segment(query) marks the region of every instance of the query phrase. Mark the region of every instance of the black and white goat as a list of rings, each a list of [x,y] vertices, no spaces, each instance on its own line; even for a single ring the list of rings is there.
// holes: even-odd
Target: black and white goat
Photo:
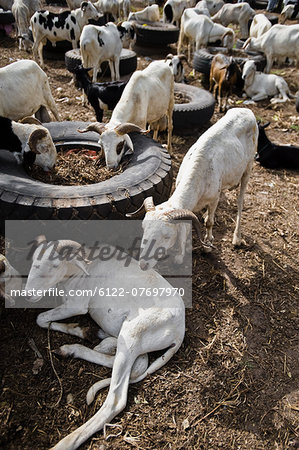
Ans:
[[[56,163],[57,153],[53,141],[49,132],[45,127],[43,127],[37,119],[30,117],[23,119],[22,123],[15,122],[9,119],[0,116],[1,141],[0,148],[12,152],[19,163],[23,163],[24,167],[29,168],[34,164],[40,166],[44,171],[48,171],[52,169]]]
[[[107,82],[103,83],[95,83],[91,82],[88,74],[89,70],[84,68],[81,65],[75,69],[75,74],[77,83],[79,88],[83,89],[88,101],[93,108],[95,112],[97,121],[102,123],[103,115],[103,110],[113,110],[120,99],[123,91],[127,83],[123,81]]]
[[[43,68],[43,46],[46,42],[47,38],[54,46],[57,41],[69,40],[72,44],[73,48],[77,48],[79,39],[83,28],[88,22],[89,19],[97,20],[99,17],[99,13],[93,4],[89,1],[83,1],[80,8],[70,11],[65,11],[59,14],[54,13],[47,11],[38,11],[32,16],[30,21],[34,42],[32,50],[35,60],[37,61],[39,55],[40,65]]]
[[[299,147],[291,145],[278,145],[271,142],[266,135],[265,128],[270,124],[269,122],[264,125],[259,124],[258,148],[257,151],[256,159],[263,167],[271,169],[277,169],[281,168],[292,169],[299,169]]]
[[[178,55],[168,54],[166,57],[165,61],[169,66],[172,70],[174,77],[174,81],[178,83],[184,83],[185,81],[185,75],[184,70],[183,61],[187,62],[187,57],[183,54]]]

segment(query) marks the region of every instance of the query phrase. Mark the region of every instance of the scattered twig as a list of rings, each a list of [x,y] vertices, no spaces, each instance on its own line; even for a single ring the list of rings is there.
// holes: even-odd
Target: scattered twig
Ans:
[[[62,398],[63,392],[63,388],[62,383],[54,366],[53,358],[51,349],[50,336],[50,327],[51,323],[49,323],[48,328],[48,349],[51,365],[54,373],[59,383],[60,389],[60,394],[58,399],[54,405],[48,407],[53,408],[54,408],[58,406]]]

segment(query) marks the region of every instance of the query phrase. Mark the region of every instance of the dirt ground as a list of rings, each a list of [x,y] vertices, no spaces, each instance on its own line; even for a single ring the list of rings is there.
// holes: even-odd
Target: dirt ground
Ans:
[[[186,310],[186,335],[182,347],[166,366],[140,383],[130,386],[127,407],[113,421],[114,427],[107,426],[106,436],[99,432],[81,448],[86,449],[126,448],[155,449],[173,448],[178,449],[289,449],[299,447],[298,426],[299,397],[298,336],[298,292],[299,288],[298,257],[299,251],[298,228],[298,172],[282,170],[266,170],[255,162],[245,199],[242,228],[245,243],[240,249],[233,249],[231,243],[236,213],[236,191],[223,193],[217,212],[214,231],[216,248],[211,255],[203,255],[195,238],[193,244],[193,307]],[[99,409],[107,394],[107,388],[102,391],[93,405],[86,407],[85,393],[95,381],[107,377],[109,370],[84,361],[57,358],[50,351],[63,344],[79,342],[76,338],[40,329],[35,322],[38,311],[0,308],[1,348],[0,447],[7,449],[46,449],[87,420]],[[64,61],[47,61],[45,70],[63,120],[95,120],[92,109],[81,105],[79,91],[70,83],[71,75],[65,70]],[[271,124],[267,132],[273,141],[298,145],[299,118],[293,101],[273,107],[268,100],[250,107],[258,119]],[[190,136],[174,136],[174,174],[188,149],[204,130],[223,115],[215,113],[210,123]],[[0,66],[32,56],[18,50],[14,39],[6,37],[0,40]],[[291,66],[272,69],[285,77],[294,95],[299,88],[299,70]],[[170,50],[152,52],[139,50],[139,68],[150,62],[149,58],[161,57]],[[186,65],[185,69],[190,83],[201,86],[200,75],[191,73],[192,68]],[[36,358],[34,343],[42,356],[43,366],[35,373]],[[240,98],[233,96],[232,105],[242,106]],[[88,317],[79,317],[80,324],[90,323]]]

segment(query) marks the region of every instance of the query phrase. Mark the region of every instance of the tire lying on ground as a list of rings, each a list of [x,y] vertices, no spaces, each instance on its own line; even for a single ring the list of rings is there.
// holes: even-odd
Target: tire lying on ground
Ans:
[[[210,71],[211,63],[214,56],[218,53],[229,54],[227,49],[223,47],[209,47],[207,48],[203,48],[199,50],[194,53],[193,64],[193,68],[197,71],[209,75]],[[241,65],[249,59],[254,61],[257,67],[257,71],[263,71],[266,65],[266,58],[264,54],[245,50],[240,50],[232,49],[231,56],[233,56],[237,63]],[[238,56],[241,52],[244,56]]]
[[[176,43],[178,39],[179,35],[179,28],[175,27],[174,25],[161,22],[141,22],[133,21],[136,27],[136,34],[137,36],[136,41],[136,45],[141,46],[166,46],[172,43]]]
[[[137,67],[137,56],[135,52],[128,49],[122,49],[120,57],[120,65],[119,69],[120,71],[120,76],[127,75],[135,71]],[[67,70],[73,73],[78,66],[82,64],[82,61],[80,53],[80,49],[75,49],[68,51],[65,55],[65,62]],[[102,74],[106,76],[110,76],[110,72],[108,62],[103,62],[101,66]]]
[[[173,122],[174,130],[177,130],[179,135],[180,129],[196,128],[200,127],[210,120],[214,112],[215,100],[211,94],[205,90],[194,86],[180,83],[175,83],[175,93],[179,93],[188,99],[188,103],[176,104],[175,103],[173,115]]]
[[[63,220],[74,219],[125,219],[125,214],[138,208],[147,196],[153,196],[156,204],[163,202],[169,197],[172,181],[172,173],[170,156],[164,148],[149,137],[135,133],[130,133],[134,146],[134,153],[124,172],[100,183],[81,186],[71,186],[53,185],[40,182],[31,178],[17,162],[10,152],[0,150],[0,229],[4,224],[4,219],[59,219]],[[55,143],[66,142],[94,143],[98,141],[99,135],[93,131],[83,134],[78,133],[77,128],[86,128],[87,122],[53,122],[44,125],[48,128]]]

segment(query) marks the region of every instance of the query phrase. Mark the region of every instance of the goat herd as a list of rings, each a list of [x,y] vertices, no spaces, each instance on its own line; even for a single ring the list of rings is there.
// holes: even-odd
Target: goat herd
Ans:
[[[183,66],[192,63],[192,53],[220,39],[227,52],[214,55],[210,70],[210,90],[219,97],[219,112],[226,111],[229,97],[237,83],[243,80],[248,105],[270,98],[270,106],[295,99],[283,77],[269,73],[274,63],[299,64],[299,25],[272,24],[264,13],[257,14],[248,3],[225,3],[221,0],[202,0],[195,5],[191,0],[167,0],[163,8],[163,20],[180,28],[176,57],[172,54],[165,60],[151,62],[145,69],[134,72],[128,81],[120,81],[119,64],[122,48],[133,48],[136,40],[136,22],[149,24],[160,22],[159,5],[148,5],[141,11],[131,11],[130,0],[67,1],[70,11],[55,13],[41,10],[39,0],[0,0],[0,7],[11,9],[15,18],[20,50],[32,51],[34,61],[25,58],[0,68],[0,107],[1,149],[11,151],[19,164],[29,168],[36,164],[46,171],[53,170],[57,159],[57,152],[50,133],[33,114],[45,122],[50,120],[48,109],[57,121],[61,120],[44,68],[43,47],[47,39],[54,44],[62,40],[71,41],[73,48],[80,47],[82,65],[75,70],[75,76],[84,91],[83,102],[87,99],[94,109],[97,121],[77,131],[83,132],[94,131],[99,134],[99,143],[103,151],[107,168],[117,169],[124,156],[135,152],[130,133],[134,132],[148,134],[151,130],[156,141],[159,131],[167,130],[167,150],[174,156],[173,137],[174,82],[188,81]],[[176,292],[171,296],[156,294],[172,287],[154,268],[157,262],[154,258],[146,259],[144,255],[153,254],[163,247],[165,253],[174,252],[177,266],[183,263],[190,219],[196,231],[202,251],[208,253],[215,251],[213,229],[216,210],[223,190],[240,187],[237,203],[237,214],[232,241],[234,247],[242,246],[241,219],[244,197],[255,157],[264,167],[299,169],[299,147],[273,145],[267,137],[264,128],[249,108],[235,107],[230,109],[193,144],[184,157],[177,174],[175,189],[167,201],[155,206],[152,197],[145,198],[138,211],[145,210],[140,257],[127,267],[116,256],[105,262],[89,261],[81,245],[73,241],[47,241],[43,235],[37,238],[31,266],[24,290],[28,301],[35,302],[42,298],[36,291],[49,289],[61,282],[66,293],[83,284],[93,291],[100,275],[103,289],[117,288],[125,292],[122,298],[105,296],[75,297],[66,296],[63,305],[37,315],[38,326],[83,338],[87,337],[86,329],[72,323],[61,323],[57,321],[89,313],[99,328],[102,341],[93,349],[77,344],[62,345],[57,352],[60,356],[71,356],[113,369],[112,376],[93,385],[87,393],[87,404],[91,403],[99,389],[109,386],[107,398],[99,410],[89,420],[56,444],[55,449],[75,449],[92,437],[125,408],[129,384],[140,381],[166,364],[181,346],[185,333],[185,307],[181,296]],[[254,62],[249,58],[241,68],[230,54],[236,43],[236,30],[231,24],[239,26],[244,49],[263,52],[266,58],[265,73],[258,72]],[[0,281],[9,284],[18,274],[6,258],[0,255]],[[113,83],[96,83],[102,61],[108,61]],[[116,26],[112,21],[102,26],[90,24],[89,19],[98,20],[101,15],[111,15],[114,21],[124,20]],[[202,236],[198,214],[205,209],[206,213],[204,221],[206,233]],[[138,300],[131,295],[133,289],[149,290],[151,295],[141,294]],[[281,22],[290,17],[290,9],[287,5],[281,13]],[[150,362],[147,354],[163,350],[162,355]],[[102,123],[105,110],[114,110],[108,122]],[[54,251],[60,262],[54,265],[51,258]],[[71,257],[65,261],[62,256],[67,248]],[[225,91],[227,95],[224,106],[221,101]],[[129,217],[134,217],[136,212],[127,211]],[[88,76],[92,69],[92,82]]]

